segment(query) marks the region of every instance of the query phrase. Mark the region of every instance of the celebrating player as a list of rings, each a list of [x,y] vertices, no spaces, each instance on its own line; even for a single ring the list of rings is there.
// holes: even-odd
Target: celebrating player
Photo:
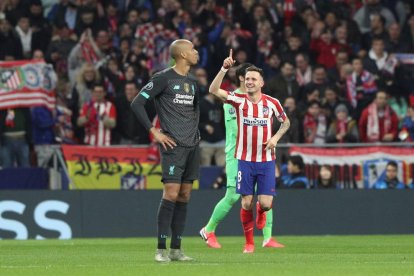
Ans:
[[[223,104],[224,111],[226,131],[226,147],[225,145],[226,159],[227,189],[224,197],[217,204],[207,225],[200,230],[200,235],[210,248],[222,248],[216,237],[215,230],[218,225],[225,217],[240,197],[240,194],[236,194],[236,183],[238,167],[238,161],[234,156],[235,152],[237,135],[237,129],[236,112],[234,108],[231,104]],[[270,210],[266,212],[266,225],[263,229],[263,247],[285,247],[272,238],[272,231],[273,213],[271,208]],[[249,63],[244,63],[236,68],[236,80],[239,88],[234,91],[235,94],[246,94],[245,79],[245,70],[253,65]]]
[[[227,103],[231,104],[235,108],[237,117],[238,131],[235,156],[238,160],[237,187],[236,190],[242,197],[242,207],[240,213],[241,220],[246,240],[243,253],[254,253],[254,242],[253,231],[254,227],[253,214],[253,197],[256,184],[257,183],[258,204],[256,206],[256,226],[259,230],[263,229],[266,223],[266,213],[272,206],[273,197],[275,193],[275,149],[278,142],[290,126],[290,122],[278,100],[262,93],[262,87],[264,86],[263,73],[262,69],[252,66],[246,69],[245,78],[245,85],[247,94],[241,94],[231,93],[219,88],[224,76],[230,67],[234,65],[234,61],[232,57],[232,49],[229,55],[224,61],[223,65],[210,86],[209,91]],[[275,135],[271,134],[273,114],[281,122],[281,126]]]
[[[190,197],[193,181],[198,179],[200,158],[199,144],[200,138],[198,127],[200,113],[198,98],[199,89],[195,77],[189,75],[190,67],[198,62],[199,56],[192,43],[188,40],[180,39],[173,42],[170,47],[170,52],[176,63],[174,67],[166,69],[154,75],[149,83],[145,85],[130,105],[140,121],[153,135],[155,140],[160,144],[163,188],[163,194],[157,216],[158,245],[154,259],[159,262],[180,261],[189,261],[194,260],[185,255],[181,249],[181,241],[184,230],[187,210],[187,203]],[[148,99],[155,99],[155,104],[161,127],[161,131],[152,126],[144,107]],[[166,248],[166,240],[170,227],[172,232],[170,253]]]

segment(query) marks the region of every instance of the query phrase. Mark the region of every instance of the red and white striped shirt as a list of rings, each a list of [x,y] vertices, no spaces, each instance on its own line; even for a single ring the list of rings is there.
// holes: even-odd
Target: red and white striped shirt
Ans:
[[[85,125],[85,136],[84,140],[85,144],[97,146],[109,146],[111,143],[111,129],[104,126],[103,119],[106,115],[107,116],[112,119],[116,120],[116,113],[115,106],[109,101],[98,103],[99,102],[91,103],[86,103],[81,110],[80,116],[84,116],[88,115],[89,121]]]
[[[275,150],[266,150],[266,145],[263,144],[272,137],[272,129],[273,115],[281,122],[286,121],[286,115],[279,101],[276,99],[267,95],[263,94],[261,99],[258,103],[254,104],[247,98],[247,94],[239,94],[228,92],[227,102],[235,107],[236,111],[238,127],[237,144],[236,142],[235,158],[246,161],[259,162],[263,162],[275,160]]]

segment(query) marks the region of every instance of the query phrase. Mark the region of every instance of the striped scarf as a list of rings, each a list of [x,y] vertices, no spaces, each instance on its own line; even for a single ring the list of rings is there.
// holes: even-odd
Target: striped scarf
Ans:
[[[364,92],[364,94],[368,94],[373,93],[377,91],[377,86],[374,78],[372,74],[367,71],[364,70],[360,76],[357,76],[355,72],[351,73],[353,74],[349,76],[348,77],[346,81],[347,85],[347,93],[348,99],[354,109],[357,105],[357,77],[360,77],[362,82],[362,88]]]

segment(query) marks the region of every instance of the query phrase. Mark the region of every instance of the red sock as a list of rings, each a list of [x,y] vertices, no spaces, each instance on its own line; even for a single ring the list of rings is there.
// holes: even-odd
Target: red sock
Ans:
[[[251,210],[249,211],[242,208],[241,207],[240,216],[246,240],[246,244],[254,244],[254,240],[253,233],[254,228],[253,211]]]

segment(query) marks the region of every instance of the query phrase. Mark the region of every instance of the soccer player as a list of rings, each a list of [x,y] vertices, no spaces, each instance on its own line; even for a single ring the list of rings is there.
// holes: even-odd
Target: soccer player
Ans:
[[[182,39],[174,41],[170,46],[170,53],[175,62],[175,66],[166,69],[154,75],[150,81],[142,89],[132,102],[131,107],[141,123],[150,131],[154,138],[160,145],[163,188],[163,194],[157,216],[158,245],[155,256],[156,262],[183,261],[189,261],[194,260],[185,255],[181,249],[181,241],[184,230],[187,210],[187,204],[189,200],[193,181],[198,179],[200,158],[199,142],[200,138],[198,127],[200,113],[199,108],[199,89],[195,77],[189,74],[190,67],[198,63],[199,56],[192,42]],[[155,99],[155,107],[160,120],[161,132],[154,127],[149,119],[144,107],[146,102],[151,99]],[[172,233],[170,246],[171,250],[167,252],[166,243],[170,227]]]
[[[254,242],[253,231],[254,227],[253,214],[253,200],[254,190],[257,182],[258,205],[256,203],[256,226],[259,230],[263,229],[266,223],[266,211],[270,210],[275,192],[275,149],[277,144],[280,139],[289,128],[290,122],[278,100],[262,93],[262,87],[264,86],[263,73],[262,69],[252,66],[246,69],[245,80],[246,94],[241,94],[231,93],[219,88],[227,71],[234,63],[232,56],[232,50],[230,50],[230,55],[224,60],[223,65],[210,86],[209,91],[227,103],[231,104],[236,110],[238,129],[237,140],[235,152],[235,156],[238,160],[237,185],[236,190],[242,196],[242,206],[240,215],[246,241],[244,248],[243,253],[254,253]],[[281,122],[281,126],[274,136],[271,132],[273,114]]]
[[[236,194],[236,183],[238,167],[238,161],[234,156],[235,152],[238,126],[237,127],[236,112],[234,108],[231,104],[223,104],[225,120],[226,132],[226,144],[225,148],[226,158],[227,188],[225,196],[217,204],[207,225],[199,231],[202,238],[210,248],[222,248],[215,234],[215,230],[218,225],[226,216],[234,205],[240,198],[240,194]],[[262,246],[265,247],[273,247],[280,248],[285,246],[272,239],[272,231],[273,213],[271,208],[270,210],[266,212],[266,225],[263,229],[263,236],[264,240]],[[245,63],[236,68],[236,80],[239,87],[233,93],[240,94],[246,94],[245,79],[245,70],[253,64]]]

